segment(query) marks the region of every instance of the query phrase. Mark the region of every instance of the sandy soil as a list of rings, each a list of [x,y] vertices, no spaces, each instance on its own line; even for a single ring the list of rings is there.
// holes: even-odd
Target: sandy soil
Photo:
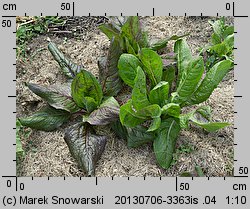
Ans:
[[[233,165],[233,125],[215,133],[207,133],[200,129],[192,127],[188,130],[183,130],[178,140],[177,147],[177,153],[174,158],[174,164],[170,169],[166,170],[162,169],[157,165],[151,145],[147,145],[136,149],[127,148],[125,141],[116,137],[107,127],[104,131],[110,136],[104,152],[98,163],[96,170],[96,176],[177,176],[186,171],[193,171],[195,166],[199,165],[207,176],[227,176],[232,175]],[[20,176],[83,176],[85,175],[77,166],[74,160],[70,155],[66,144],[63,138],[63,132],[61,128],[59,131],[52,132],[33,131],[29,138],[23,138],[23,144],[26,151],[26,156],[16,173]],[[47,40],[48,36],[41,36],[36,38],[29,44],[30,52],[30,58],[26,62],[17,60],[17,116],[23,116],[31,113],[40,107],[43,103],[40,98],[31,93],[25,86],[23,82],[32,82],[46,85],[65,82],[65,78],[62,74],[56,62],[55,62],[47,49]],[[187,40],[192,49],[192,53],[196,54],[199,48],[207,44],[212,31],[207,18],[162,17],[143,17],[142,19],[146,29],[149,33],[149,37],[156,38],[162,38],[177,34],[191,33]],[[106,53],[109,43],[108,39],[97,29],[93,26],[89,32],[85,32],[82,37],[65,39],[64,37],[49,36],[51,40],[58,44],[59,48],[75,62],[83,65],[97,76],[97,58]],[[234,93],[233,80],[233,71],[227,77],[214,92],[211,97],[206,103],[213,107],[214,120],[219,121],[228,121],[233,124],[234,119],[233,110],[233,97]],[[232,18],[227,20],[232,23]],[[172,44],[168,47],[171,51]]]

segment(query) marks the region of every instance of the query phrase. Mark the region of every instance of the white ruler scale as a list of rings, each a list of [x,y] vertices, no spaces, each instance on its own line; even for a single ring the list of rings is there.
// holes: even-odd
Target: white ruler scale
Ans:
[[[67,0],[63,1],[1,0],[0,6],[1,18],[1,77],[1,139],[0,154],[1,169],[0,188],[1,208],[8,208],[12,207],[21,208],[150,208],[230,208],[249,208],[249,153],[250,141],[248,137],[248,120],[250,103],[248,81],[249,77],[249,43],[248,39],[250,22],[248,17],[250,5],[249,1],[217,1],[213,0],[205,1],[196,0],[184,1],[179,0],[173,1],[159,0],[151,1],[133,1],[129,0],[121,2],[110,0],[100,2],[94,1],[73,1]],[[16,88],[15,84],[16,78],[15,72],[16,64],[16,16],[41,16],[114,16],[118,15],[127,16],[133,15],[148,16],[233,16],[235,24],[235,97],[234,104],[235,108],[234,159],[234,177],[129,177],[125,178],[117,177],[97,177],[93,178],[77,177],[16,177],[15,150],[15,130]]]

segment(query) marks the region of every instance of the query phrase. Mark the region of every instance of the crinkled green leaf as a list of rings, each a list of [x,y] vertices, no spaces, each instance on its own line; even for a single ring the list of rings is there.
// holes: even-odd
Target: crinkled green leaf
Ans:
[[[39,111],[30,116],[23,118],[19,118],[19,120],[23,126],[25,126],[35,129],[46,131],[51,131],[61,126],[63,123],[68,121],[70,117],[70,113],[66,111],[62,110],[59,110],[49,106],[43,108]]]
[[[80,66],[74,63],[65,57],[62,52],[58,49],[54,43],[50,42],[48,46],[49,51],[50,51],[54,58],[57,62],[61,68],[64,74],[69,78],[74,78],[77,74],[78,73],[83,69],[83,66]]]
[[[142,65],[138,58],[133,55],[129,54],[122,54],[118,62],[119,74],[122,80],[128,85],[132,87],[134,86],[134,81],[137,74],[137,67]]]
[[[110,47],[108,53],[107,59],[103,58],[99,60],[98,64],[99,68],[99,76],[103,91],[105,95],[110,96],[114,96],[118,94],[122,87],[122,82],[119,76],[117,64],[121,54],[122,54],[122,50],[121,48],[118,40],[114,38],[111,39]]]
[[[151,104],[153,105],[150,105],[141,109],[140,110],[136,112],[136,115],[140,117],[153,118],[151,119],[157,118],[161,116],[161,108],[160,106],[156,104]]]
[[[207,100],[212,93],[215,88],[217,87],[220,82],[228,72],[232,69],[233,65],[231,61],[227,60],[223,60],[213,66],[207,73],[205,77],[199,86],[193,94],[190,99],[189,104],[197,104]]]
[[[162,107],[162,106],[166,104],[168,98],[169,90],[169,86],[168,82],[162,81],[159,83],[150,91],[149,96],[149,100],[151,104],[157,104]]]
[[[145,70],[153,85],[154,86],[158,84],[161,81],[163,69],[162,59],[161,58],[156,52],[152,50],[147,48],[142,48],[139,54],[140,59],[144,66],[143,70],[144,69]]]
[[[137,68],[137,74],[135,78],[135,83],[132,92],[132,104],[135,109],[135,110],[139,110],[150,105],[149,101],[148,100],[147,94],[146,77],[143,71],[139,65]]]
[[[178,104],[174,103],[169,103],[165,105],[162,108],[162,114],[172,116],[178,118],[180,114],[181,110],[180,106]]]
[[[191,51],[185,39],[180,39],[176,41],[174,47],[174,52],[176,53],[177,57],[177,65],[178,71],[177,86],[178,86],[180,81],[182,80],[183,76],[183,75],[186,71],[190,60],[192,60],[192,56]]]
[[[36,84],[28,83],[27,85],[30,90],[34,93],[39,96],[47,102],[48,102],[49,105],[57,109],[60,109],[65,110],[72,113],[79,111],[80,109],[76,104],[71,96],[70,83],[63,85],[59,86],[53,85],[48,87],[42,86]]]
[[[90,123],[92,125],[106,125],[119,119],[119,112],[120,106],[114,97],[109,97],[101,104],[99,108],[93,111],[90,115],[83,118],[83,121],[86,122]]]
[[[173,99],[172,102],[180,104],[188,100],[192,94],[196,89],[202,77],[204,70],[204,64],[203,59],[201,56],[190,61],[186,68],[184,73],[183,74],[176,91],[178,96]]]
[[[152,119],[160,117],[161,113],[161,109],[159,105],[156,104],[150,105],[141,109],[138,111],[133,110],[132,101],[130,100],[120,108],[120,120],[122,124],[128,127],[134,127],[142,123],[148,119]]]
[[[170,166],[173,158],[173,154],[175,151],[176,141],[180,131],[181,130],[179,124],[176,120],[172,118],[168,118],[162,122],[160,129],[158,129],[157,134],[157,136],[153,143],[154,151],[157,161],[162,168],[168,169]]]
[[[134,127],[144,122],[147,118],[144,116],[137,116],[135,111],[132,108],[132,100],[127,100],[129,101],[125,104],[121,106],[120,111],[120,115],[119,113],[120,120],[122,124],[128,127]]]
[[[98,107],[101,103],[103,95],[101,87],[97,80],[90,72],[83,70],[81,72],[77,74],[73,80],[71,87],[72,96],[74,100],[79,107],[86,108],[87,112],[91,112]]]
[[[80,168],[86,172],[88,176],[94,176],[95,174],[95,169],[97,161],[99,160],[105,148],[107,137],[96,134],[91,128],[80,123],[71,126],[66,130],[64,138],[69,148],[71,154],[77,162]]]

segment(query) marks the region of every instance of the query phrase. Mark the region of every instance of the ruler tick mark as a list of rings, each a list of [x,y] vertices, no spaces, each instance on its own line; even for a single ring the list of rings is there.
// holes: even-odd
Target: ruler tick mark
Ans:
[[[177,187],[175,188],[177,192],[178,190],[178,178],[176,176],[176,183],[175,181],[176,185],[175,186]]]

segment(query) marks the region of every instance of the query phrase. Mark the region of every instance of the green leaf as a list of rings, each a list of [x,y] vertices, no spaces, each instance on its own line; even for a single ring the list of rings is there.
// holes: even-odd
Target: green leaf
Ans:
[[[212,26],[215,34],[220,37],[221,40],[223,38],[223,34],[225,27],[225,23],[224,18],[221,18],[221,19],[214,21],[215,22],[209,21],[209,22]]]
[[[111,124],[112,131],[113,130],[118,137],[125,140],[126,138],[127,140],[127,135],[128,135],[127,131],[127,127],[123,126],[119,120],[114,122]]]
[[[210,47],[209,51],[213,52],[217,54],[217,56],[221,57],[227,54],[229,49],[228,48],[226,44],[224,43],[226,42],[222,42],[222,43],[214,45],[215,46]]]
[[[142,65],[139,60],[138,58],[133,55],[129,54],[122,54],[118,62],[119,74],[123,81],[128,85],[132,87],[134,86],[134,81],[137,74],[137,67]]]
[[[117,64],[121,54],[122,54],[122,50],[120,46],[119,42],[117,39],[113,38],[111,41],[110,46],[108,53],[107,59],[102,58],[98,63],[99,71],[99,76],[103,90],[104,94],[108,96],[114,96],[118,94],[122,87],[122,82],[119,76]]]
[[[83,70],[78,74],[77,74],[75,78],[74,78],[71,86],[72,96],[74,100],[79,107],[86,108],[88,112],[90,112],[97,108],[100,104],[102,100],[103,95],[101,87],[97,80],[90,72]]]
[[[178,118],[180,114],[181,110],[180,106],[177,104],[173,103],[169,103],[165,105],[162,108],[162,114],[172,116]]]
[[[54,58],[57,62],[65,75],[69,78],[74,78],[77,74],[78,73],[83,69],[83,66],[79,66],[68,59],[66,58],[65,57],[62,52],[58,49],[54,43],[50,42],[48,46],[49,51],[50,51]]]
[[[139,125],[133,128],[129,128],[124,126],[122,126],[122,124],[118,121],[112,124],[112,128],[119,137],[127,140],[127,143],[128,147],[134,148],[138,147],[147,143],[153,142],[153,141],[155,138],[155,133],[153,132],[147,132],[147,128],[143,126]]]
[[[136,52],[138,52],[138,44],[141,48],[149,46],[148,45],[147,35],[146,33],[142,31],[141,24],[138,16],[130,16],[122,27],[122,36],[127,38],[135,51]]]
[[[127,100],[129,101],[125,104],[121,106],[120,111],[120,115],[119,113],[120,120],[122,124],[128,127],[134,127],[144,122],[147,118],[143,116],[137,116],[133,109],[132,108],[132,100]]]
[[[165,70],[164,68],[163,71],[162,80],[165,81],[169,83],[169,88],[172,89],[172,84],[175,79],[175,73],[177,70],[175,66],[173,65],[168,66]]]
[[[217,34],[213,33],[211,37],[211,41],[213,45],[220,44],[221,43],[221,39],[220,38]]]
[[[125,41],[126,49],[128,54],[132,54],[132,55],[136,56],[136,53],[134,49],[130,43],[127,37],[124,37]]]
[[[121,31],[121,28],[126,22],[129,17],[130,16],[111,16],[107,18],[111,21],[111,24],[115,27],[120,31]]]
[[[224,30],[223,35],[223,37],[224,39],[228,37],[229,36],[234,34],[234,26],[229,26]]]
[[[168,118],[162,122],[160,129],[158,129],[157,134],[157,136],[153,143],[154,151],[157,161],[162,168],[168,169],[170,166],[173,158],[173,154],[175,150],[176,142],[178,136],[181,129],[178,123],[175,119],[171,118]]]
[[[80,109],[76,104],[71,96],[70,83],[60,86],[52,85],[54,86],[46,87],[35,84],[29,83],[27,85],[30,90],[34,93],[39,96],[47,102],[48,102],[49,105],[57,109],[60,109],[65,110],[72,113],[79,111]]]
[[[151,104],[153,105],[150,105],[141,109],[135,113],[137,114],[136,115],[139,117],[145,117],[149,119],[150,118],[155,119],[153,118],[157,118],[161,116],[161,108],[160,106],[156,104]]]
[[[197,120],[193,118],[191,118],[191,121],[195,124],[210,132],[214,132],[225,127],[230,125],[230,123],[224,122],[213,122],[205,123],[201,123]]]
[[[231,51],[232,51],[232,50],[234,46],[234,34],[227,36],[224,41],[224,42],[226,45],[228,49],[228,52],[227,53]]]
[[[29,116],[25,118],[19,118],[20,123],[24,126],[31,127],[29,128],[36,129],[46,131],[51,131],[61,126],[63,123],[68,121],[70,117],[70,113],[66,111],[62,110],[58,110],[52,107],[48,106],[44,108],[43,108],[39,111],[30,116]]]
[[[147,131],[147,132],[151,132],[156,130],[160,127],[161,123],[161,117],[157,117],[153,119],[151,124],[148,130]]]
[[[163,81],[162,81],[156,85],[150,92],[149,96],[149,100],[151,104],[157,104],[162,107],[162,106],[166,104],[168,98],[169,90],[169,84],[167,82]]]
[[[178,96],[174,98],[172,102],[176,103],[181,104],[187,100],[189,99],[192,94],[196,89],[202,77],[204,70],[204,64],[203,59],[201,56],[190,61],[185,71],[182,75],[182,77],[176,91]]]
[[[201,107],[200,107],[191,114],[189,120],[190,120],[195,124],[201,127],[210,132],[213,132],[225,127],[231,124],[224,122],[210,122],[211,120],[211,108],[208,106],[203,106]]]
[[[202,106],[198,108],[195,112],[201,115],[205,120],[210,121],[211,121],[212,113],[211,107],[209,106]]]
[[[91,124],[92,125],[106,125],[119,119],[119,112],[120,106],[114,97],[109,97],[101,104],[99,108],[93,111],[89,116],[83,117],[83,122],[87,122]]]
[[[191,113],[184,114],[180,114],[179,118],[180,124],[181,129],[188,129],[189,127],[189,122],[191,115],[192,117],[193,112],[189,112]]]
[[[134,82],[135,82],[132,92],[132,104],[135,109],[135,110],[139,110],[150,105],[149,100],[148,102],[147,94],[146,77],[143,71],[139,65],[137,68],[137,75]]]
[[[193,94],[190,100],[189,105],[196,104],[198,104],[202,102],[207,100],[212,93],[215,88],[217,87],[220,82],[228,72],[232,69],[233,65],[231,61],[227,60],[223,60],[214,65],[207,73],[205,77],[199,86]]]
[[[107,136],[97,135],[91,128],[80,123],[71,126],[66,130],[64,138],[69,148],[70,152],[73,157],[77,162],[80,168],[84,170],[87,174],[89,176],[94,176],[95,174],[95,169],[97,161],[99,160],[105,148],[105,147],[107,140]]]
[[[147,132],[147,128],[144,127],[140,125],[133,128],[126,128],[127,130],[127,143],[128,147],[134,148],[138,147],[147,143],[153,142],[153,141],[155,138],[155,133],[151,132]]]
[[[168,38],[159,40],[151,44],[150,45],[150,49],[155,50],[153,51],[157,51],[166,47],[169,41],[173,40],[177,40],[184,37],[189,35],[190,34],[186,34],[181,36],[174,35]]]
[[[99,26],[99,29],[109,38],[110,42],[113,38],[114,37],[119,40],[120,38],[120,31],[111,24],[103,24]]]
[[[159,105],[153,104],[139,110],[140,111],[135,112],[132,107],[132,101],[130,100],[120,108],[120,120],[122,124],[128,127],[134,127],[142,123],[148,119],[152,119],[160,117],[161,113],[161,109]]]
[[[150,44],[150,49],[155,50],[153,51],[157,51],[166,47],[168,43],[169,40],[167,39],[160,39],[162,40],[157,40],[157,41]]]
[[[161,58],[156,52],[152,50],[147,48],[142,48],[139,55],[141,61],[145,67],[143,68],[146,72],[150,79],[153,85],[154,86],[158,84],[161,80],[162,76],[163,66]]]
[[[208,106],[201,106],[196,110],[189,112],[190,113],[180,115],[180,122],[181,128],[188,128],[189,124],[189,121],[193,122],[196,125],[201,127],[210,132],[213,132],[230,125],[229,123],[225,122],[211,122],[211,108]]]
[[[192,58],[191,50],[190,49],[187,43],[184,39],[180,39],[176,41],[174,47],[174,52],[176,53],[177,57],[177,66],[178,70],[177,87],[179,83],[183,78],[183,75],[186,71],[189,63]]]

